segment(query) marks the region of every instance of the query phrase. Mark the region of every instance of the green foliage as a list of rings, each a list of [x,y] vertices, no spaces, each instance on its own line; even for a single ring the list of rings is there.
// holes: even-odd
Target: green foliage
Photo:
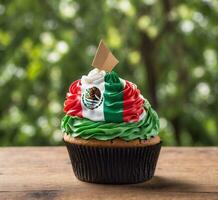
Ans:
[[[182,0],[175,1],[167,0],[163,1],[151,0],[108,0],[104,1],[72,0],[33,1],[27,0],[0,0],[0,145],[4,146],[13,145],[54,145],[61,144],[60,120],[64,115],[62,110],[65,95],[71,82],[79,78],[90,70],[90,64],[99,41],[102,37],[121,62],[115,70],[124,78],[136,83],[145,97],[149,99],[159,113],[161,125],[161,135],[166,145],[218,145],[218,135],[217,131],[218,121],[218,65],[217,61],[218,39],[218,28],[217,24],[218,12],[218,2],[211,0]]]

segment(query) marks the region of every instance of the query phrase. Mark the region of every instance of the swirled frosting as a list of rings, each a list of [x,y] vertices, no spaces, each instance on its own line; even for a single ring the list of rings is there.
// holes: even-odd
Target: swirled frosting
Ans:
[[[100,140],[109,140],[118,137],[126,140],[130,140],[138,138],[143,139],[147,139],[158,134],[159,126],[159,122],[157,114],[151,107],[149,103],[140,93],[135,84],[122,79],[114,72],[107,73],[98,69],[94,69],[86,76],[82,76],[82,78],[72,83],[66,96],[66,99],[64,105],[64,111],[66,114],[62,121],[62,131],[75,137],[80,137],[85,139],[94,138]]]
[[[135,85],[132,83],[119,78],[115,72],[107,73],[98,69],[94,69],[86,76],[82,76],[82,79],[76,81],[72,83],[66,96],[66,100],[64,104],[64,110],[68,116],[76,116],[89,119],[93,121],[120,122],[136,122],[140,120],[146,113],[143,105],[144,103],[144,99]]]
[[[128,141],[136,139],[149,139],[153,136],[157,136],[159,129],[159,120],[157,115],[155,111],[151,107],[148,101],[146,100],[144,105],[148,111],[146,117],[142,118],[139,122],[131,123],[125,122],[119,123],[115,123],[95,122],[88,119],[81,118],[74,116],[69,116],[67,115],[63,118],[61,126],[63,132],[74,137],[79,137],[85,139],[89,139],[93,138],[99,140],[111,140],[116,138],[120,138],[124,140]]]

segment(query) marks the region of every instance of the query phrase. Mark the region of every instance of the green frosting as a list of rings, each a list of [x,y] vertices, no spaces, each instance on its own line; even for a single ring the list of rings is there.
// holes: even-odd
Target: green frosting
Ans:
[[[122,122],[123,120],[123,85],[120,80],[118,76],[115,72],[112,71],[112,72],[106,74],[105,77],[105,83],[104,102],[104,113],[105,121],[108,122]]]
[[[128,141],[136,139],[148,139],[152,137],[157,135],[159,130],[159,121],[157,113],[152,109],[148,101],[146,99],[144,105],[147,111],[146,116],[141,121],[137,122],[129,123],[125,122],[119,123],[98,122],[92,121],[88,119],[84,118],[80,118],[75,116],[70,116],[66,115],[62,120],[61,127],[63,132],[74,137],[79,137],[84,139],[88,139],[107,140],[111,140],[116,138],[120,138],[124,140]]]

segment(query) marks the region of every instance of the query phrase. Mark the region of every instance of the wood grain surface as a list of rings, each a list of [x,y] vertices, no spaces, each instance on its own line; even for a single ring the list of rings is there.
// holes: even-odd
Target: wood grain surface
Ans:
[[[87,200],[94,199],[98,200],[102,199],[107,200],[111,199],[114,200],[145,200],[156,199],[160,200],[183,199],[201,199],[218,200],[218,148],[213,147],[199,148],[189,148],[163,147],[161,151],[154,179],[144,183],[128,185],[101,185],[82,182],[77,180],[73,173],[68,155],[65,147],[23,147],[21,148],[0,148],[0,200],[21,200],[28,199],[33,200],[37,199],[54,200]]]

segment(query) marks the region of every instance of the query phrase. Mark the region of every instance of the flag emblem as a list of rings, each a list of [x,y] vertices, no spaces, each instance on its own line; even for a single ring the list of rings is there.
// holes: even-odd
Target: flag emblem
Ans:
[[[87,109],[93,110],[97,108],[102,104],[103,100],[103,95],[101,93],[100,89],[94,86],[94,87],[89,88],[85,90],[85,91],[82,95],[82,99],[83,103]]]

